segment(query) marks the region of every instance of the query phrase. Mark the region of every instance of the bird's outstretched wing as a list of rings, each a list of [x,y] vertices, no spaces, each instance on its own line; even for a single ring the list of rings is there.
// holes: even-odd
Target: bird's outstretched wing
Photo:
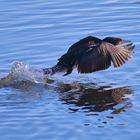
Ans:
[[[88,47],[89,46],[89,42],[93,41],[91,42],[95,41],[94,42],[98,41],[102,41],[98,38],[93,36],[89,36],[87,37],[86,37],[73,44],[68,50],[67,53],[69,53],[74,52],[78,50],[82,50],[84,47],[84,49]]]
[[[112,62],[114,67],[119,67],[127,62],[130,57],[131,59],[132,52],[133,51],[129,49],[125,46],[119,46],[119,47],[103,41],[101,44],[93,47],[91,47],[80,56],[77,61],[77,67],[79,72],[82,73],[89,73],[94,72],[99,70],[103,70],[109,68],[111,66],[111,62]]]
[[[101,41],[100,39],[92,36],[89,36],[85,38],[80,40],[72,45],[68,50],[67,53],[66,53],[59,58],[58,60],[58,62],[59,60],[58,65],[60,65],[64,68],[65,68],[67,72],[66,73],[65,75],[67,75],[71,73],[73,69],[77,64],[77,61],[79,57],[83,56],[83,54],[89,49],[89,45],[90,47],[96,44],[95,43],[95,42],[100,41]]]

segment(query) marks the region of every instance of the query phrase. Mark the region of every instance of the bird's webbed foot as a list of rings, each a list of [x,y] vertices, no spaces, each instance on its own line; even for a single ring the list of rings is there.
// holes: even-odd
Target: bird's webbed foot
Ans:
[[[72,67],[71,67],[67,69],[67,72],[62,76],[66,76],[71,73],[72,73]]]

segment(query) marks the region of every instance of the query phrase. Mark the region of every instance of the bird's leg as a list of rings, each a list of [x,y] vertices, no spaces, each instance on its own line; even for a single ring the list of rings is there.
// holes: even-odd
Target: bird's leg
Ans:
[[[73,67],[69,67],[67,70],[67,72],[63,75],[65,76],[71,73],[73,69],[71,68]]]

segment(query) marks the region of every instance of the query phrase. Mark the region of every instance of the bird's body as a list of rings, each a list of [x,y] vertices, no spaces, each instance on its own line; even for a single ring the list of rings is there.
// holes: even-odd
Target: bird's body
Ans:
[[[77,42],[70,47],[67,52],[58,59],[58,63],[54,66],[50,68],[47,68],[43,69],[43,73],[46,75],[51,75],[56,73],[65,71],[66,73],[63,75],[67,75],[71,73],[74,68],[77,68],[78,72],[81,73],[89,73],[97,71],[106,69],[110,67],[113,64],[114,67],[119,67],[126,63],[132,55],[134,47],[133,43],[131,41],[127,41],[120,38],[112,37],[107,37],[102,40],[98,38],[90,36],[89,36]],[[20,71],[20,69],[24,68],[22,64],[23,63],[16,63],[16,65],[14,65],[14,68],[7,76],[0,79],[0,87],[8,86],[10,85],[14,85],[14,81],[15,82],[20,80],[16,78],[19,76],[23,77],[22,72],[24,72],[25,71]],[[54,81],[49,79],[45,75],[46,80],[46,82],[50,83]],[[34,80],[34,76],[33,74],[33,78]],[[15,70],[16,67],[16,72]],[[42,69],[41,72],[42,73]],[[21,79],[22,82],[22,78]]]
[[[123,40],[124,39],[112,37],[107,37],[102,40],[98,38],[91,36],[85,37],[87,38],[82,39],[74,44],[69,48],[67,52],[58,59],[58,63],[53,67],[44,69],[44,73],[47,74],[52,74],[63,71],[67,71],[66,72],[64,75],[66,75],[70,74],[75,67],[76,67],[79,73],[89,73],[97,71],[106,69],[109,68],[112,63],[114,67],[119,67],[121,66],[128,61],[129,58],[131,58],[134,46],[132,42]]]

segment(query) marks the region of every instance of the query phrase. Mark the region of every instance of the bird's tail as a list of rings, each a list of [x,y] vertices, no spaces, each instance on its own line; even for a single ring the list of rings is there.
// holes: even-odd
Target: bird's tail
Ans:
[[[56,65],[50,68],[47,68],[43,69],[44,73],[44,74],[49,75],[53,75],[53,74],[66,71],[66,69],[58,62]]]

